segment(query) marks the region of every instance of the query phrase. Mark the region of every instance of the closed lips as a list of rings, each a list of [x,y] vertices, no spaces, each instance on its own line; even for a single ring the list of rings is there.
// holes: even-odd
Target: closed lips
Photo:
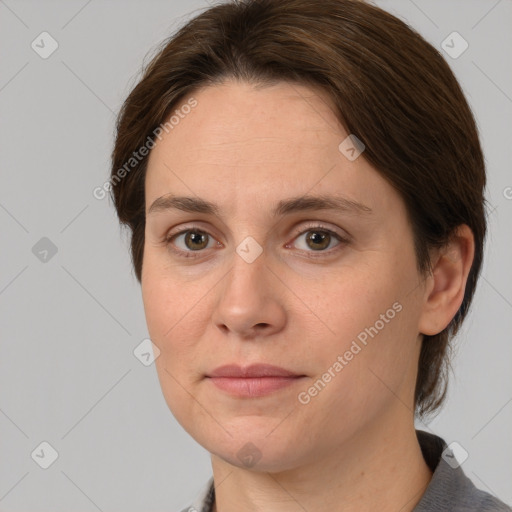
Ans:
[[[217,388],[233,397],[241,399],[249,399],[261,397],[278,391],[288,387],[305,376],[276,366],[264,364],[255,364],[247,367],[243,367],[236,365],[228,365],[222,366],[211,372],[207,377]]]
[[[253,378],[276,377],[298,377],[305,376],[276,366],[265,364],[255,364],[245,367],[232,364],[230,365],[225,365],[217,368],[207,375],[207,377],[241,378]]]

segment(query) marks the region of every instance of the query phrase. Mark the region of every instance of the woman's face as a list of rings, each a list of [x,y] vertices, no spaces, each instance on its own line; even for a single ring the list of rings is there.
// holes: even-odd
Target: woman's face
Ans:
[[[161,353],[155,362],[165,399],[176,419],[205,449],[233,464],[267,471],[291,469],[346,447],[362,433],[397,420],[412,421],[413,395],[420,344],[419,325],[426,291],[416,265],[412,233],[403,200],[389,184],[352,148],[325,95],[311,88],[284,83],[263,89],[232,81],[194,93],[194,108],[178,109],[181,116],[150,152],[146,182],[146,223],[142,289],[149,334]],[[295,377],[266,376],[256,369],[257,378],[213,377],[215,370],[224,365],[248,366],[267,363],[291,372]],[[212,212],[195,202],[204,200],[216,207]],[[321,209],[316,198],[333,200]],[[172,203],[171,196],[191,198]]]

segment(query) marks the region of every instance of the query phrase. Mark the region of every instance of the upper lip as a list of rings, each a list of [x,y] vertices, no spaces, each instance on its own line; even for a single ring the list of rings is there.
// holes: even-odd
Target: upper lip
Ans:
[[[235,364],[231,364],[218,367],[207,375],[207,377],[220,377],[243,378],[274,377],[297,377],[301,375],[283,368],[267,364],[254,364],[244,367]]]

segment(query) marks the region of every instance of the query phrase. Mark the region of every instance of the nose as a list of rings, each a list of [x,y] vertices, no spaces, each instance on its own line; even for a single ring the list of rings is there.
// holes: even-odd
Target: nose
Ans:
[[[266,337],[281,331],[286,323],[286,313],[283,301],[283,285],[267,264],[264,251],[256,260],[249,263],[235,252],[232,266],[216,289],[217,293],[216,301],[212,317],[213,324],[226,335],[230,335],[245,339],[253,339],[257,337]]]

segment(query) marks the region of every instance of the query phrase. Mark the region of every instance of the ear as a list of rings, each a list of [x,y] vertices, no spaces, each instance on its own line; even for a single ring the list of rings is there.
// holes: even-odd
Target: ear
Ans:
[[[447,245],[440,249],[436,250],[432,256],[432,271],[426,280],[425,292],[423,308],[419,321],[419,332],[426,335],[433,335],[437,334],[447,327],[460,307],[463,300],[466,284],[473,260],[475,247],[473,233],[467,225],[460,225],[455,232]]]

